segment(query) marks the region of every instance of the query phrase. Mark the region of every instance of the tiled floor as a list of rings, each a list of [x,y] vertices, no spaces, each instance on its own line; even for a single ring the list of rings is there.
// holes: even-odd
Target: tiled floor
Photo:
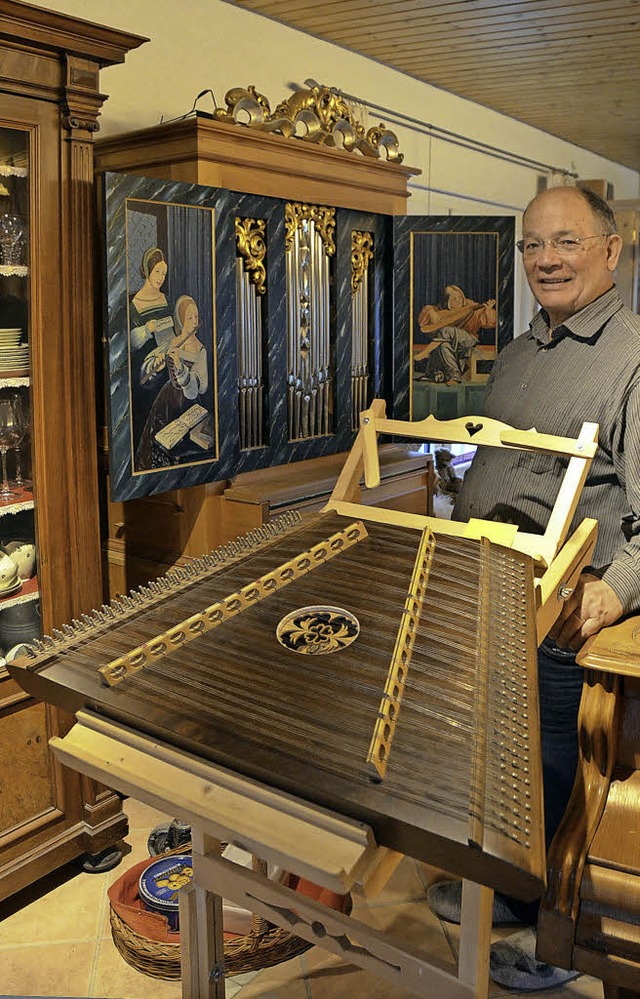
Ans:
[[[98,997],[110,999],[180,999],[180,984],[146,977],[126,964],[115,948],[110,935],[106,889],[128,867],[148,856],[146,844],[149,831],[166,817],[131,798],[125,802],[131,829],[127,842],[132,849],[117,869],[104,875],[81,874],[71,865],[0,906],[0,996]],[[317,948],[274,968],[229,979],[226,996],[241,999],[410,999],[409,994],[344,962]],[[359,918],[429,952],[435,964],[454,972],[459,936],[458,927],[440,922],[429,910],[424,892],[434,873],[408,859],[402,863],[374,904],[367,904],[363,897],[354,896],[354,911]],[[541,993],[549,999],[602,999],[602,985],[594,979],[583,976],[562,988]],[[492,996],[516,995],[496,986],[491,991]]]

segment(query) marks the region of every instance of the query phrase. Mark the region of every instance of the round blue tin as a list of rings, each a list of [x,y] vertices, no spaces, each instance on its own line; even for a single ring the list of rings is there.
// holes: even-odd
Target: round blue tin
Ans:
[[[166,917],[172,930],[179,931],[179,905],[178,896],[179,890],[190,882],[193,876],[192,857],[186,854],[178,854],[159,858],[147,867],[139,877],[139,896],[146,909],[162,914]]]

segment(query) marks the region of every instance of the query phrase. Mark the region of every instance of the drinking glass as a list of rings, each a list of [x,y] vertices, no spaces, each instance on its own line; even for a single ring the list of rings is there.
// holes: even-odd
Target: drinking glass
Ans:
[[[10,214],[1,214],[0,219],[0,254],[1,262],[6,265],[18,265],[22,262],[23,242],[25,231],[23,219],[19,216]]]
[[[23,477],[22,472],[22,447],[29,433],[30,425],[30,421],[29,402],[28,397],[17,391],[11,398],[16,423],[22,432],[20,439],[14,446],[16,458],[16,464],[14,481],[16,486],[22,489],[30,486],[31,482]]]
[[[5,500],[13,498],[18,494],[10,488],[7,475],[7,451],[16,445],[22,439],[23,431],[16,420],[13,402],[10,398],[0,399],[0,454],[2,462],[2,482],[0,486],[0,499]]]

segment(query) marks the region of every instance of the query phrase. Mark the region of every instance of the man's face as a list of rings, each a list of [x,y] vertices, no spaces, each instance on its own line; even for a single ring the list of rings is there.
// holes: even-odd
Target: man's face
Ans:
[[[570,255],[562,255],[548,242],[538,254],[524,257],[524,265],[529,285],[537,301],[549,314],[553,327],[557,326],[608,290],[613,284],[613,275],[623,243],[619,236],[599,236],[585,241],[576,252]],[[604,226],[594,215],[588,202],[573,188],[557,188],[544,193],[534,200],[523,218],[523,235],[525,239],[577,238],[602,234]]]

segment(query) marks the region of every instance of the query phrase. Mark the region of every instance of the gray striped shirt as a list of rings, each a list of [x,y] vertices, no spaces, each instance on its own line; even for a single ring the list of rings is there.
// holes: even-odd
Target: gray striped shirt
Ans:
[[[598,537],[592,565],[617,594],[626,612],[640,609],[640,317],[626,307],[614,287],[571,317],[549,337],[549,320],[543,309],[533,319],[529,331],[511,342],[498,356],[487,389],[485,415],[523,429],[535,428],[538,432],[577,437],[584,421],[599,423],[599,445],[577,509],[572,529],[586,516],[598,519]],[[515,523],[524,531],[544,532],[568,459],[495,448],[479,448],[465,479],[453,512],[454,519],[466,521],[472,517]]]

